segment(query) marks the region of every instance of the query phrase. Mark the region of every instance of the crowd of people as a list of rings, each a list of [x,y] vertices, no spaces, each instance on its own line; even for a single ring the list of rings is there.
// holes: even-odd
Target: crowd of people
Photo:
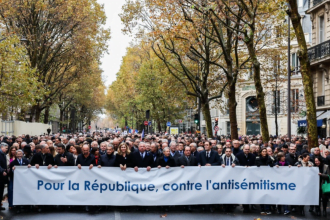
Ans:
[[[22,206],[13,207],[13,185],[15,166],[26,166],[32,169],[37,169],[41,166],[46,166],[50,169],[55,169],[60,166],[77,166],[78,170],[83,166],[88,166],[90,170],[105,167],[117,167],[122,170],[133,168],[137,173],[141,167],[148,171],[152,168],[164,168],[194,166],[247,166],[267,166],[276,168],[282,166],[319,167],[320,184],[329,179],[330,149],[330,138],[319,140],[319,145],[310,150],[307,145],[307,141],[302,137],[293,137],[289,140],[286,136],[278,137],[271,137],[269,142],[263,142],[261,136],[242,136],[237,140],[233,140],[228,136],[219,136],[215,138],[208,138],[203,135],[186,134],[176,135],[153,134],[141,138],[141,134],[130,134],[126,135],[106,132],[93,132],[95,133],[59,134],[35,136],[23,135],[17,137],[13,136],[9,137],[5,136],[1,137],[0,152],[0,171],[1,175],[0,188],[0,193],[3,197],[5,185],[8,185],[8,195],[9,209],[21,212]],[[275,213],[287,215],[291,212],[295,212],[305,216],[304,206],[273,205],[260,205],[261,214],[267,215]],[[326,209],[329,195],[322,194],[320,185],[319,206],[310,206],[309,211],[320,217],[322,208],[323,216],[327,215]],[[228,205],[208,206],[207,210],[214,212],[217,208],[232,213],[238,205]],[[257,205],[242,205],[244,214],[257,210]],[[187,206],[188,211],[192,210],[192,206]],[[1,211],[5,209],[1,203]],[[89,211],[89,207],[85,206],[86,211]],[[38,211],[43,210],[39,206]]]

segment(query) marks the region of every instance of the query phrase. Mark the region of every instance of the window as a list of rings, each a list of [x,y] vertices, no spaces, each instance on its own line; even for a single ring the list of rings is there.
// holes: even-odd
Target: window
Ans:
[[[320,16],[319,19],[319,43],[325,42],[324,41],[324,16]]]
[[[274,65],[273,63],[274,69],[274,73],[276,74],[280,74],[280,56],[275,56],[274,61]]]
[[[248,80],[249,80],[253,79],[254,75],[254,69],[255,68],[251,67],[249,73],[247,81]]]
[[[276,105],[276,109],[277,113],[280,113],[280,92],[278,89],[277,91],[273,91],[273,101],[272,110],[272,114],[275,114],[275,107]]]
[[[291,75],[298,75],[300,70],[300,63],[299,59],[297,55],[297,53],[293,53],[291,56],[291,68],[292,72]]]
[[[291,112],[298,112],[299,108],[299,89],[292,89],[291,92]]]
[[[303,7],[303,0],[298,0],[298,7]]]
[[[318,96],[324,96],[325,94],[325,74],[324,70],[322,70],[318,73],[317,78],[317,90]]]
[[[227,129],[227,134],[231,134],[231,128],[230,123],[228,120],[226,124],[227,126],[226,125]]]

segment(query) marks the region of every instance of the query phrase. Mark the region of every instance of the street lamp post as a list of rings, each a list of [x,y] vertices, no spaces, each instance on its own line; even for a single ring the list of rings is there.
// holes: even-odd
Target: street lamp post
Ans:
[[[277,78],[277,74],[275,74],[275,121],[276,133],[276,137],[278,137],[278,122],[277,118],[278,110],[279,103],[277,102],[279,101],[278,98],[278,86],[277,82],[278,82]]]
[[[201,135],[201,123],[200,125],[201,118],[201,101],[199,96],[198,98],[198,118],[199,116],[198,125],[198,129]],[[199,59],[198,61],[198,71],[197,75],[198,73],[198,78],[200,77],[199,68]],[[198,87],[200,87],[200,81],[198,81]]]
[[[288,73],[287,80],[288,80],[287,93],[288,93],[287,96],[288,101],[287,102],[288,107],[287,114],[287,128],[288,130],[287,135],[290,141],[291,141],[291,96],[290,98],[291,94],[291,68],[290,61],[291,63],[290,41],[290,18],[288,15],[288,55],[287,72]]]

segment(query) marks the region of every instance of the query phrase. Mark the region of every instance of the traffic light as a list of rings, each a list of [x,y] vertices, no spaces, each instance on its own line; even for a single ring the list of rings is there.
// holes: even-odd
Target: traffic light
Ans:
[[[195,124],[198,124],[199,122],[199,115],[197,114],[194,115],[194,120]]]
[[[215,126],[218,126],[218,118],[215,118]]]
[[[146,113],[146,119],[149,119],[150,117],[150,110],[147,110]]]

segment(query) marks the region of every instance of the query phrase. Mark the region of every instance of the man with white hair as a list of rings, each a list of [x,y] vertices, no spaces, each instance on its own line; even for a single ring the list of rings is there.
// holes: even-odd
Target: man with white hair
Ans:
[[[72,146],[76,145],[76,143],[75,139],[71,138],[69,141],[69,144],[73,145]]]
[[[49,146],[46,144],[41,144],[41,152],[39,153],[34,154],[31,160],[30,164],[38,169],[40,165],[41,166],[48,166],[48,169],[50,169],[54,163],[54,159],[52,154],[48,153],[49,151]]]
[[[63,137],[65,138],[61,138],[63,144],[66,148],[69,144],[69,137]]]
[[[154,163],[153,157],[148,152],[147,154],[145,144],[144,142],[140,142],[139,144],[138,151],[131,153],[131,161],[129,165],[131,167],[132,167],[137,173],[139,168],[147,168],[147,171],[150,171]]]
[[[171,152],[170,153],[171,157],[176,161],[174,162],[177,162],[178,158],[182,156],[180,154],[177,150],[177,143],[175,141],[171,141],[170,144],[170,148]]]
[[[96,148],[94,147],[98,148],[98,142],[97,141],[93,141],[91,144],[91,148]]]
[[[107,153],[107,149],[108,143],[106,142],[102,142],[100,145],[99,154],[102,155],[106,154]]]
[[[22,142],[21,145],[21,149],[25,149],[23,148],[28,144],[26,142]]]
[[[197,150],[198,153],[204,150],[204,148],[202,147],[198,147]]]

